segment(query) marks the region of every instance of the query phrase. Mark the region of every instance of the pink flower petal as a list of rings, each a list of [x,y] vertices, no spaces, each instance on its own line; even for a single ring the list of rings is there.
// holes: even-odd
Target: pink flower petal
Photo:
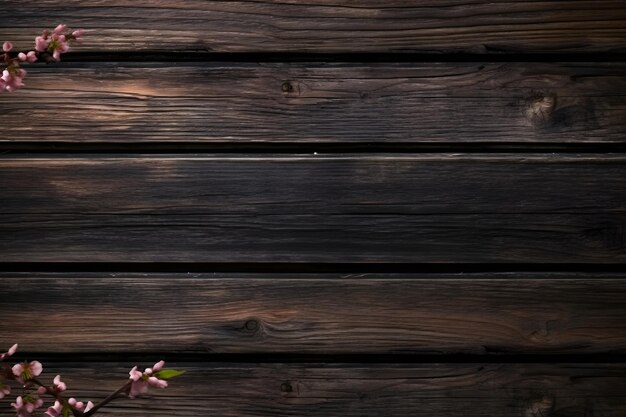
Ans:
[[[24,370],[24,366],[21,364],[17,364],[12,367],[12,371],[13,373],[16,377],[20,377],[22,374]],[[6,81],[9,81],[4,77],[8,74],[8,70],[3,71],[3,75],[2,79]]]
[[[65,383],[61,381],[60,377],[62,376],[58,375],[53,379],[53,383],[56,391],[61,392],[65,391],[67,388]]]
[[[41,36],[37,36],[35,42],[35,49],[40,52],[44,52],[47,48],[49,44],[49,41],[43,37]]]
[[[146,381],[140,380],[139,381],[133,382],[131,385],[129,393],[129,397],[133,398],[140,394],[144,393],[148,391],[148,385]]]
[[[2,360],[6,357],[8,357],[12,355],[16,352],[18,346],[19,345],[15,344],[5,353],[0,354],[0,360]],[[0,91],[3,89],[0,85]],[[3,81],[7,81],[5,80],[3,79]]]
[[[34,51],[29,51],[26,56],[29,63],[33,63],[33,62],[37,61],[38,57],[37,59],[36,52]]]
[[[162,360],[158,362],[152,367],[153,371],[156,372],[160,371],[163,367],[165,362]]]
[[[88,402],[84,410],[84,412],[88,412],[90,410],[94,407],[94,403],[92,401],[88,401]]]
[[[62,33],[67,27],[68,26],[64,24],[60,24],[54,29],[53,33],[58,34]]]
[[[143,374],[139,371],[137,371],[137,366],[134,366],[129,373],[130,377],[129,379],[132,379],[133,381],[137,381],[141,378]]]
[[[44,413],[46,414],[50,417],[57,417],[61,414],[63,407],[61,403],[59,401],[55,401],[54,405],[48,408],[48,410]]]
[[[153,386],[161,388],[164,388],[168,386],[168,385],[167,381],[158,379],[158,378],[152,376],[148,378],[148,383]]]
[[[42,364],[38,361],[31,361],[29,365],[30,371],[33,377],[39,376],[42,372],[43,368]],[[26,74],[25,70],[21,69],[20,70],[20,76],[22,79],[25,74],[26,76]]]

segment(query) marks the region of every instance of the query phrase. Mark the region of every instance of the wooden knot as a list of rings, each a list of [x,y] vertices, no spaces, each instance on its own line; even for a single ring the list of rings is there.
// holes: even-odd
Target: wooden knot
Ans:
[[[554,399],[550,397],[544,396],[543,398],[536,400],[532,401],[528,406],[525,411],[524,417],[547,417],[551,416],[554,410]]]
[[[243,329],[248,332],[253,333],[257,331],[259,329],[260,325],[258,321],[259,320],[252,319],[245,321],[244,327]]]
[[[295,89],[293,85],[290,81],[286,81],[282,84],[281,88],[284,93],[293,93]]]
[[[280,387],[280,388],[282,392],[289,393],[293,392],[293,387],[290,382],[283,382]]]
[[[527,118],[535,125],[543,125],[548,123],[556,106],[556,96],[548,94],[542,94],[531,97],[527,102],[526,113]]]

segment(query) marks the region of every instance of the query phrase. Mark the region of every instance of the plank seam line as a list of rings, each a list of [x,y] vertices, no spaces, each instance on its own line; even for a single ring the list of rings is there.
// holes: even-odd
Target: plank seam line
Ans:
[[[626,264],[569,263],[563,264],[556,263],[551,264],[505,263],[473,264],[465,263],[450,264],[438,263],[321,263],[299,262],[231,262],[217,263],[195,262],[0,262],[0,272],[21,272],[25,273],[34,272],[93,272],[191,273],[273,273],[278,274],[293,273],[385,273],[428,274],[439,273],[443,274],[484,273],[522,273],[526,272],[547,273],[626,273]]]
[[[13,357],[17,361],[34,357],[46,362],[75,362],[79,363],[96,362],[148,362],[163,359],[167,362],[238,363],[285,363],[384,364],[405,363],[409,364],[474,363],[478,364],[489,363],[501,364],[536,363],[587,363],[610,364],[626,363],[626,354],[604,353],[576,354],[500,354],[496,353],[476,354],[412,354],[408,353],[378,354],[362,354],[358,353],[342,354],[323,353],[319,354],[303,354],[287,352],[281,352],[261,353],[257,352],[245,353],[221,353],[167,352],[156,351],[144,352],[72,352],[64,353],[29,351],[23,351]]]
[[[431,142],[409,143],[390,142],[384,143],[377,142],[341,143],[304,143],[282,142],[252,143],[239,144],[222,142],[203,143],[191,142],[155,142],[121,143],[102,142],[98,143],[64,142],[44,142],[26,141],[0,142],[0,155],[6,156],[79,154],[84,155],[105,154],[109,155],[136,153],[183,155],[203,153],[220,154],[342,154],[411,154],[454,153],[525,153],[529,154],[542,153],[586,153],[613,153],[617,154],[626,153],[626,142],[620,143],[526,143],[520,142],[498,143],[476,142],[471,143],[455,142],[443,143]]]
[[[113,53],[101,52],[73,52],[64,57],[64,62],[68,63],[77,62],[108,62],[112,61],[125,62],[233,62],[256,63],[280,62],[287,63],[310,62],[343,63],[393,63],[397,62],[414,63],[467,62],[509,62],[513,63],[534,62],[591,62],[595,63],[612,62],[626,62],[626,53],[620,52],[586,52],[520,53],[495,52],[482,54],[470,53],[418,53],[410,51],[400,52],[329,53],[281,52],[233,52],[215,53],[200,49],[191,49],[179,51],[157,51],[153,50],[135,51],[117,51]]]

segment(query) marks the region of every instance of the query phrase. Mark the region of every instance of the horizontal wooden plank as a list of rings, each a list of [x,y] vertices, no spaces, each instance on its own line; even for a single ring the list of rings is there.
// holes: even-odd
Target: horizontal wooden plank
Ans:
[[[84,352],[155,352],[180,353],[403,354],[461,354],[482,355],[505,354],[626,354],[626,276],[619,274],[514,273],[504,274],[332,275],[274,275],[257,276],[198,274],[135,274],[125,273],[19,274],[3,273],[0,309],[0,346],[19,342],[23,351]]]
[[[105,5],[99,0],[22,2],[18,0],[3,0],[3,14],[9,17],[0,21],[0,39],[11,40],[25,47],[32,44],[35,35],[44,27],[54,27],[60,22],[89,29],[82,51],[129,51],[144,50],[173,51],[248,52],[284,51],[313,52],[421,52],[435,53],[456,52],[484,53],[495,52],[626,52],[626,6],[622,0],[534,1],[433,0],[353,1],[337,0],[283,1],[272,0],[252,1],[221,1],[175,0],[141,1],[108,0]]]
[[[478,417],[511,416],[537,417],[546,416],[585,416],[622,417],[626,404],[626,366],[622,364],[412,364],[393,365],[309,364],[232,364],[172,363],[171,366],[187,370],[187,374],[171,381],[170,386],[163,390],[155,389],[144,398],[115,400],[102,410],[102,415],[157,416],[171,416],[174,411],[177,416],[321,416],[439,416]],[[104,363],[85,364],[69,363],[54,363],[43,371],[49,382],[56,373],[62,375],[73,395],[82,400],[99,400],[123,384],[132,365]],[[0,401],[0,409],[9,411],[11,397]]]
[[[0,160],[0,262],[152,262],[325,262],[476,263],[487,262],[568,263],[623,263],[626,259],[624,236],[626,181],[626,157],[619,155],[522,154],[518,155],[338,155],[324,156],[311,154],[274,156],[96,157],[23,158],[6,156]]]
[[[392,142],[415,143],[518,143],[623,143],[626,132],[626,63],[568,63],[550,64],[528,63],[376,64],[246,64],[190,63],[186,64],[94,63],[33,67],[27,79],[27,87],[19,92],[19,101],[15,95],[0,95],[0,124],[10,126],[12,134],[3,136],[0,141],[30,141],[38,145],[43,141],[88,142],[189,142],[204,143],[225,142],[237,144],[253,142],[329,143],[346,142],[388,143]],[[63,100],[57,99],[62,89]]]

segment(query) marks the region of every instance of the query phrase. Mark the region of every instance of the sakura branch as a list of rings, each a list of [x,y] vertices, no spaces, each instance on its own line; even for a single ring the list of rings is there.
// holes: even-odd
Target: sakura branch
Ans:
[[[3,64],[2,74],[0,78],[0,92],[5,91],[13,92],[24,85],[23,80],[27,72],[20,66],[25,63],[33,63],[37,61],[43,61],[47,63],[60,61],[61,54],[70,50],[70,43],[77,41],[81,41],[84,31],[80,29],[72,31],[67,29],[67,25],[59,24],[54,30],[44,30],[41,35],[35,38],[35,49],[27,52],[21,52],[17,53],[13,52],[13,44],[7,41],[3,43],[2,48],[4,54],[0,56],[0,60]]]
[[[160,360],[152,367],[140,372],[135,365],[129,372],[129,380],[117,390],[98,403],[78,401],[75,397],[66,398],[64,394],[67,388],[66,384],[61,380],[61,376],[57,375],[49,386],[38,379],[43,370],[42,363],[35,361],[18,363],[11,367],[0,362],[0,399],[11,393],[11,387],[7,382],[12,381],[22,386],[25,393],[17,397],[11,405],[15,410],[17,417],[30,417],[34,411],[44,406],[43,396],[53,397],[54,403],[48,407],[44,414],[49,417],[68,417],[72,415],[76,417],[88,417],[93,415],[102,407],[117,398],[125,396],[133,398],[148,391],[149,387],[164,388],[168,386],[167,380],[183,374],[185,371],[163,369],[164,361]],[[6,353],[0,353],[0,361],[11,356],[16,352],[18,345],[14,344]]]

